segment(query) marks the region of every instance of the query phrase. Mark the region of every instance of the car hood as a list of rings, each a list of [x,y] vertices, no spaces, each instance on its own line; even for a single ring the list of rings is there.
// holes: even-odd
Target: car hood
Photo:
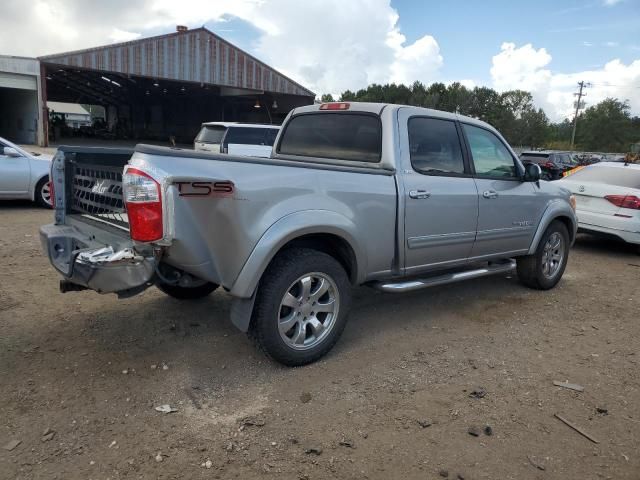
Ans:
[[[53,156],[46,154],[42,154],[38,156],[30,155],[30,160],[33,162],[38,162],[46,164],[50,164],[52,160]]]

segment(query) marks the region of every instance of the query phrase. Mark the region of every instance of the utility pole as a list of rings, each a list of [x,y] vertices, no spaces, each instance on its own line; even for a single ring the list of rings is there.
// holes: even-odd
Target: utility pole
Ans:
[[[573,123],[573,127],[571,141],[571,145],[570,147],[573,152],[574,146],[575,138],[577,123],[578,114],[581,107],[581,98],[587,94],[583,93],[583,89],[590,85],[583,81],[578,82],[579,87],[579,92],[573,94],[577,96],[577,100],[575,104],[576,105]]]

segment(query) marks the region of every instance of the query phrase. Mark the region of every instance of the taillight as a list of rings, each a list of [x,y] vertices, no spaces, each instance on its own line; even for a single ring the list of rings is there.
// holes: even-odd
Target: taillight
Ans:
[[[131,238],[136,241],[147,242],[158,240],[163,237],[162,202],[160,185],[146,173],[134,168],[129,168],[123,176],[123,191],[130,229]]]
[[[633,195],[606,195],[604,198],[613,204],[619,207],[640,210],[640,198]]]

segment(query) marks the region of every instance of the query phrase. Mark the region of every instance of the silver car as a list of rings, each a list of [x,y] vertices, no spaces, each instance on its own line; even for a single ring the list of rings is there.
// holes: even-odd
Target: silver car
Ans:
[[[39,205],[47,208],[51,208],[51,194],[49,180],[49,174],[51,163],[51,158],[44,155],[32,154],[5,139],[0,137],[0,199],[26,199],[34,201]]]

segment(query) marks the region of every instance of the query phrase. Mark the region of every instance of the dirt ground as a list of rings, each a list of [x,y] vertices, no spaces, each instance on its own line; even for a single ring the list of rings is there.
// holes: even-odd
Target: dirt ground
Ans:
[[[205,301],[181,302],[152,289],[127,301],[90,292],[59,294],[58,277],[40,251],[37,226],[50,221],[51,213],[20,202],[0,202],[0,389],[1,394],[0,475],[2,479],[236,478],[319,479],[439,479],[531,479],[640,479],[640,257],[628,246],[580,236],[560,286],[546,293],[521,287],[516,278],[494,277],[402,295],[380,294],[364,287],[356,291],[350,321],[340,342],[324,360],[305,368],[288,369],[265,359],[228,321],[229,297],[217,292]],[[599,441],[595,444],[554,417],[556,412]],[[555,379],[585,386],[583,393],[552,385]],[[178,410],[167,414],[154,410],[165,403]],[[471,426],[479,429],[477,438],[469,433]]]

